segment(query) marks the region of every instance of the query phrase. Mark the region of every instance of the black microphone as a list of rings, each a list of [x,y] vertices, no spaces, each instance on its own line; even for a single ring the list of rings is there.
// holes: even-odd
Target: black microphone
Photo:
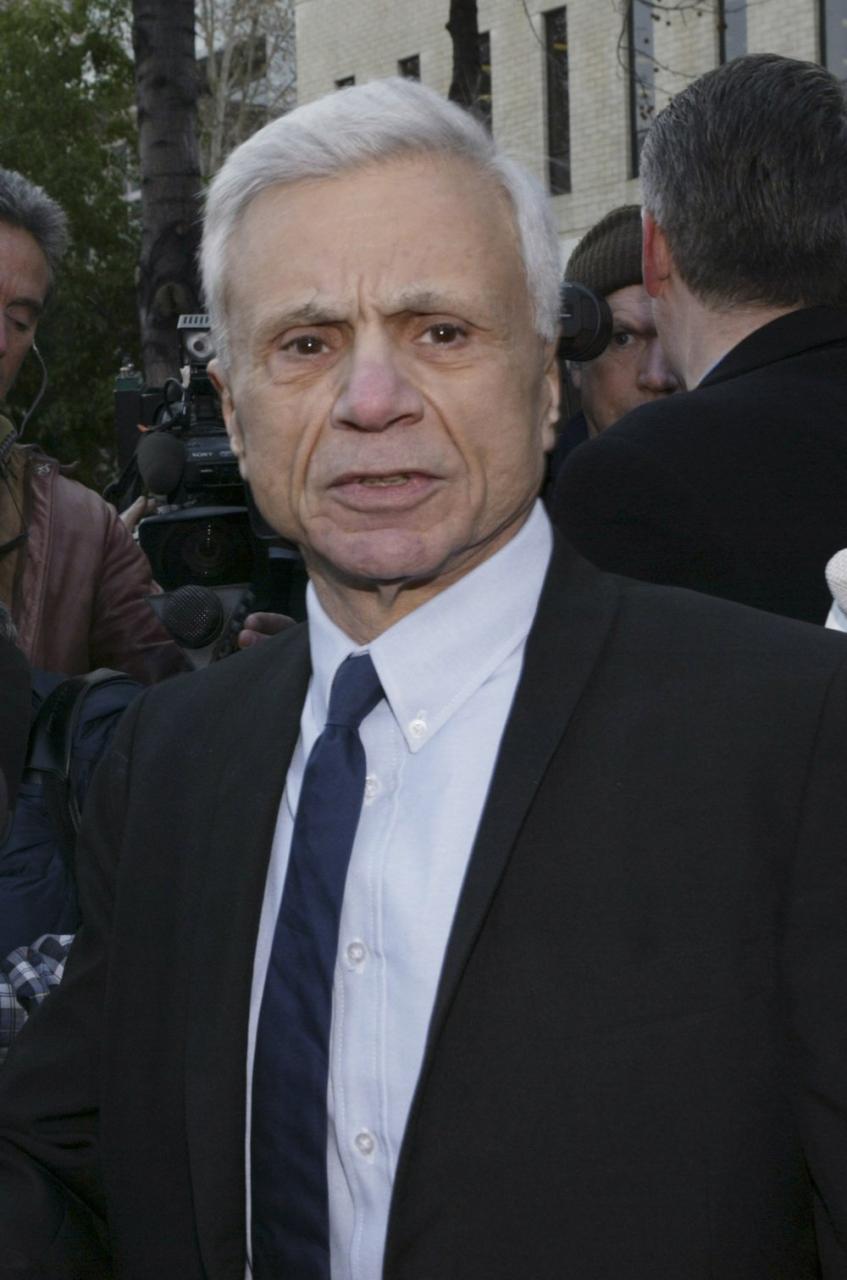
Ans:
[[[185,460],[185,449],[182,441],[169,432],[163,431],[151,431],[143,436],[137,447],[136,456],[139,474],[148,492],[160,495],[169,495],[176,490],[182,477]]]
[[[238,634],[242,628],[244,619],[254,606],[254,593],[242,584],[219,587],[213,589],[196,584],[187,584],[172,591],[148,597],[148,602],[174,639],[183,649],[192,667],[199,669],[236,651]]]
[[[168,594],[163,603],[161,619],[179,645],[194,650],[211,644],[218,639],[224,627],[225,617],[223,605],[214,590],[195,584],[187,584]]]

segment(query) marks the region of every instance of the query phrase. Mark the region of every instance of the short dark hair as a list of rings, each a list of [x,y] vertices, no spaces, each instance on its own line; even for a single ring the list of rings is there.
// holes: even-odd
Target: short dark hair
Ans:
[[[25,230],[35,239],[47,261],[50,286],[52,288],[56,270],[67,247],[68,239],[68,219],[62,207],[41,188],[17,172],[0,168],[0,221]]]
[[[778,306],[847,304],[847,98],[844,85],[820,65],[770,54],[740,57],[706,74],[676,96],[657,117],[645,138],[641,166],[644,205],[665,233],[679,274],[694,294],[708,304],[748,303]]]

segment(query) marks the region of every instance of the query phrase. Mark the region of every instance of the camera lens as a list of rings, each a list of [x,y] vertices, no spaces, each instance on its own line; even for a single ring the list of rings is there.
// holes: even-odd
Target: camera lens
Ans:
[[[229,519],[221,514],[214,517],[187,521],[177,521],[158,531],[160,535],[151,558],[157,580],[168,589],[187,583],[196,583],[207,586],[217,586],[250,581],[253,565],[253,553],[246,516]]]
[[[214,351],[209,334],[205,332],[197,332],[185,338],[185,350],[190,360],[195,363],[206,363],[214,356]]]

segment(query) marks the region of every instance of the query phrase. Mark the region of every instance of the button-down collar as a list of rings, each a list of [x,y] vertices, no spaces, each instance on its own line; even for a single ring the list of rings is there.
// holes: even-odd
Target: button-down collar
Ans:
[[[382,685],[385,696],[410,752],[418,752],[527,637],[553,545],[549,520],[538,502],[518,533],[499,551],[376,638],[368,647]],[[306,594],[313,670],[310,697],[315,724],[325,724],[331,682],[338,666],[351,652],[364,652],[325,614],[311,583]]]

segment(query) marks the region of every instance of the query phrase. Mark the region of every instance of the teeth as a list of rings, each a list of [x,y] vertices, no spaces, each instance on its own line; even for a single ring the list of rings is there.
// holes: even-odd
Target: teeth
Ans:
[[[407,482],[409,478],[408,473],[399,473],[395,475],[382,477],[363,477],[360,482],[364,485],[379,487],[395,486],[403,484]]]

